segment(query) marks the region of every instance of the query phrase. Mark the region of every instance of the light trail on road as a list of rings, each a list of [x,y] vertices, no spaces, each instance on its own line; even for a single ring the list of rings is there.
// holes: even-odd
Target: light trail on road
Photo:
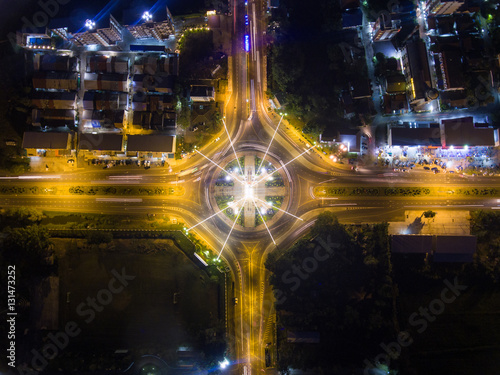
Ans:
[[[237,222],[242,211],[244,206],[245,201],[238,212],[238,214],[234,221],[230,231],[229,232],[223,245],[218,255],[217,259],[218,261],[228,241],[236,223]]]
[[[284,168],[284,167],[292,162],[301,156],[308,152],[312,149],[316,147],[316,145],[312,146],[311,147],[295,157],[274,171],[270,173],[271,176],[275,173]],[[252,187],[261,182],[266,178],[268,177],[266,175],[265,177],[253,183],[251,186]]]
[[[239,167],[242,172],[243,172],[243,169],[240,162],[236,152],[234,146],[233,142],[231,138],[225,122],[223,118],[222,120],[223,124],[227,135],[231,146],[238,164]]]
[[[212,163],[223,171],[227,173],[229,173],[217,163],[206,156],[198,150],[195,151],[197,152]],[[233,176],[236,180],[242,184],[244,184],[244,182],[240,180],[240,179],[235,176]]]
[[[200,225],[208,220],[222,212],[223,212],[229,208],[230,208],[229,204],[227,207],[223,209],[216,212],[207,218],[203,220],[195,225],[187,229],[187,231],[189,231]],[[234,204],[237,204],[245,198],[242,198],[236,202],[232,203]]]
[[[299,220],[303,221],[303,219],[290,213],[287,211],[277,207],[272,204],[273,203],[266,202],[256,197],[255,198],[255,199],[271,207],[287,214]]]
[[[264,162],[269,150],[274,139],[276,135],[283,118],[283,115],[282,115],[280,120],[270,141],[266,151],[263,158],[262,159],[259,167],[256,173],[256,175],[258,175]]]
[[[270,231],[268,226],[256,204],[255,199],[253,199],[253,202],[256,209],[259,215],[267,230],[271,238],[271,239],[276,246],[276,243]]]

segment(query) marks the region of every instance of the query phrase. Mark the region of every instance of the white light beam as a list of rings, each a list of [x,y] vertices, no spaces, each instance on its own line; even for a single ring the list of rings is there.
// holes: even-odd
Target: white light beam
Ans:
[[[231,207],[232,206],[227,206],[227,207],[214,213],[214,214],[205,219],[191,227],[186,230],[189,231],[194,228],[208,220]],[[237,204],[245,198],[241,198],[241,199],[233,203],[233,204]]]
[[[218,164],[206,156],[198,150],[195,151],[197,152],[205,158],[211,162],[223,171],[227,173],[228,173],[227,171]],[[244,184],[244,182],[240,180],[240,179],[235,176],[233,176],[236,180],[242,184]]]
[[[269,203],[262,200],[256,197],[255,199],[256,199],[262,203],[267,205],[271,207],[287,214],[293,217],[302,221],[304,221],[303,219],[292,214],[284,210],[274,206],[271,204],[270,206]]]
[[[257,171],[256,175],[258,175],[264,162],[268,152],[277,132],[280,125],[282,121],[283,117],[283,115],[282,115],[280,120],[271,139],[267,149],[264,156],[261,161],[260,165]]]
[[[235,225],[238,220],[241,213],[244,207],[245,201],[240,209],[236,218],[226,239],[218,255],[217,260],[219,259],[230,236],[233,230]]]
[[[244,171],[241,165],[238,157],[237,156],[233,143],[228,130],[225,122],[223,118],[222,120],[223,124],[232,148],[236,159],[239,166],[240,170],[244,176]]]
[[[254,205],[261,218],[274,244],[276,245],[276,243],[270,231],[268,226],[258,208],[255,202],[255,200],[253,200]]]
[[[268,175],[272,176],[275,173],[282,169],[287,165],[304,154],[311,150],[311,149],[316,147],[316,145],[314,145],[289,161],[285,164]],[[267,177],[265,175],[264,178],[261,179],[253,183],[251,186],[252,187],[261,182]]]

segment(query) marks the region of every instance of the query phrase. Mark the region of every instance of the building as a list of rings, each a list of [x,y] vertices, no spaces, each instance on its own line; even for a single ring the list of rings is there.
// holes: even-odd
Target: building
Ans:
[[[384,106],[386,114],[400,114],[407,113],[409,108],[406,93],[393,95],[385,94],[384,97]]]
[[[441,127],[443,134],[442,143],[442,147],[454,147],[497,146],[499,145],[498,130],[488,127],[474,125],[473,117],[462,117],[464,118],[449,119],[441,121]]]
[[[215,101],[215,90],[213,86],[193,85],[191,87],[190,96],[191,100],[193,103],[197,103]]]
[[[468,235],[455,236],[451,235],[437,235],[435,239],[435,249],[433,255],[434,262],[473,262],[473,256],[476,250],[477,242],[476,236]]]
[[[371,82],[368,78],[364,78],[360,77],[355,81],[351,84],[351,91],[350,89],[351,96],[353,100],[368,98],[372,98],[372,93]]]
[[[356,153],[361,153],[361,145],[366,142],[366,135],[362,131],[353,129],[346,129],[339,131],[331,127],[327,127],[320,136],[320,142],[325,143],[331,145],[336,144],[344,144],[347,148],[347,152]]]
[[[83,104],[83,110],[126,110],[128,103],[128,94],[126,93],[97,92],[97,91],[88,91],[84,93]]]
[[[87,71],[91,73],[109,73],[128,74],[129,70],[129,62],[128,58],[124,56],[122,57],[112,56],[110,57],[102,55],[96,55],[88,57]]]
[[[18,45],[27,49],[36,50],[54,50],[55,48],[52,44],[51,31],[47,28],[40,28],[27,32],[18,31],[16,34],[16,42]]]
[[[432,254],[432,258],[434,262],[461,263],[468,262],[472,262],[476,248],[477,240],[476,236],[468,235],[428,235],[412,234],[408,235],[391,235],[391,254],[420,254],[424,255]]]
[[[84,73],[84,86],[86,90],[98,90],[124,92],[128,92],[127,78],[127,74],[103,73],[104,74],[90,73]]]
[[[443,90],[463,90],[465,85],[462,57],[460,50],[447,50],[438,53],[439,62],[441,71],[442,81],[438,82],[439,88]]]
[[[396,74],[385,77],[385,89],[388,95],[389,94],[402,94],[406,93],[406,80],[404,75],[402,74]]]
[[[175,153],[175,136],[156,134],[154,135],[129,135],[127,141],[127,153],[151,154],[153,157],[162,158],[173,158]]]
[[[33,58],[33,66],[35,71],[46,71],[69,72],[76,72],[78,65],[76,57],[72,57],[60,55],[56,55],[51,53],[36,53]]]
[[[153,38],[160,42],[165,41],[175,34],[175,31],[173,22],[173,18],[167,8],[167,12],[171,15],[165,20],[161,22],[148,22],[141,24],[127,27],[128,31],[131,33],[134,38],[139,39],[146,39]]]
[[[78,76],[76,73],[60,72],[49,72],[39,71],[34,73],[32,78],[33,88],[38,89],[48,89],[63,90],[74,91],[78,90]]]
[[[38,126],[52,128],[63,127],[67,127],[71,129],[74,128],[76,111],[68,109],[32,109],[32,126]]]
[[[117,128],[123,128],[124,114],[123,110],[91,110],[84,110],[81,116],[81,124],[83,129],[95,129],[93,130],[102,129],[106,129],[111,130]]]
[[[409,235],[391,235],[391,253],[410,254],[427,254],[432,252],[433,246],[433,235],[426,235],[413,234]]]
[[[68,35],[67,38],[73,40],[75,44],[79,46],[98,45],[106,47],[113,46],[122,41],[124,36],[122,34],[123,30],[123,26],[110,14],[110,24],[109,28],[101,29],[96,30],[95,32],[87,31],[82,32]]]
[[[467,94],[466,90],[448,90],[440,92],[440,99],[441,103],[448,106],[452,108],[466,108],[468,105],[468,101]]]
[[[79,150],[88,151],[94,154],[103,154],[121,152],[123,148],[123,136],[119,134],[105,133],[81,133],[79,139],[78,146]]]
[[[449,1],[445,0],[430,0],[426,3],[429,10],[429,15],[450,15],[456,12],[461,12],[464,6],[464,1],[457,1],[453,0]]]
[[[169,75],[155,74],[157,75],[141,74],[135,74],[132,83],[134,91],[159,92],[173,94],[174,80],[173,76]]]
[[[361,10],[358,6],[357,8],[347,9],[342,12],[342,28],[345,29],[356,29],[362,26],[363,15]]]
[[[401,30],[401,24],[400,20],[391,19],[391,17],[386,17],[383,12],[380,17],[378,17],[373,28],[373,42],[383,42],[392,40]]]
[[[388,140],[389,146],[412,147],[412,146],[435,147],[441,147],[442,142],[441,137],[441,131],[439,127],[428,127],[424,128],[389,128]]]
[[[35,91],[32,95],[31,100],[33,106],[39,109],[61,109],[66,110],[75,109],[76,103],[76,92],[64,92],[42,91]]]
[[[427,98],[426,94],[428,90],[432,88],[427,51],[425,44],[421,39],[416,40],[411,40],[407,41],[402,58],[407,87],[411,107],[417,109],[417,110],[427,103]]]
[[[22,146],[26,151],[28,156],[60,156],[68,154],[70,152],[73,133],[71,132],[25,132],[23,136],[23,141]]]

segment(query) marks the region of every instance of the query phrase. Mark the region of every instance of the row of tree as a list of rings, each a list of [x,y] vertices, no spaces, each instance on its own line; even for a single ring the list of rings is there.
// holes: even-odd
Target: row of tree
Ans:
[[[272,252],[266,262],[266,267],[272,272],[271,283],[277,296],[277,306],[279,342],[279,370],[286,371],[289,367],[301,369],[317,368],[326,373],[332,373],[337,368],[361,365],[364,358],[380,351],[379,343],[394,336],[393,315],[393,292],[392,271],[389,249],[388,224],[367,225],[356,227],[341,225],[332,213],[327,212],[320,214],[309,236],[301,240],[290,250],[278,258]],[[303,345],[287,342],[288,331],[315,332],[320,333],[320,345]]]

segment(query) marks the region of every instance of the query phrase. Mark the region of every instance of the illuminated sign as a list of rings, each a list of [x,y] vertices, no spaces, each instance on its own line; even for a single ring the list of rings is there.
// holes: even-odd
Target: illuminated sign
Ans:
[[[248,52],[250,51],[250,39],[248,34],[246,35],[245,36],[245,51]]]

